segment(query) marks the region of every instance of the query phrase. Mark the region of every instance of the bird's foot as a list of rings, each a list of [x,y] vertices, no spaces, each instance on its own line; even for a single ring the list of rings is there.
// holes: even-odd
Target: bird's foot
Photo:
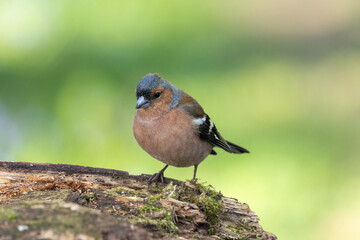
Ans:
[[[155,181],[161,182],[164,183],[165,181],[164,175],[163,171],[160,171],[156,173],[149,178],[147,182],[148,182],[148,187],[150,187],[151,183]]]
[[[194,165],[194,172],[193,177],[191,181],[193,184],[196,184],[197,180],[196,175],[198,164]]]

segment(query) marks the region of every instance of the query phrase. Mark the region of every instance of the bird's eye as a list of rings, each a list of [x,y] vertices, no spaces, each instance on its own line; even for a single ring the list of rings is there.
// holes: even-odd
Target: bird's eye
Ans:
[[[155,98],[159,98],[161,93],[160,92],[156,92],[154,96]]]

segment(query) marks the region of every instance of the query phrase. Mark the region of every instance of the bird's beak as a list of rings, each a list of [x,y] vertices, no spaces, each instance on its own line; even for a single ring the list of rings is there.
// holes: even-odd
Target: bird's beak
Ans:
[[[151,105],[150,101],[146,99],[142,96],[138,98],[136,106],[136,109],[145,108]]]

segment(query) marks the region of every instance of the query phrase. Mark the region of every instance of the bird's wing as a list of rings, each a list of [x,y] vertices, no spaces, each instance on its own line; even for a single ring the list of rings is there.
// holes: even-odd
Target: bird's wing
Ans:
[[[217,130],[214,124],[210,119],[208,115],[204,112],[201,106],[197,103],[192,103],[190,104],[181,105],[177,108],[184,110],[188,115],[192,117],[195,124],[198,125],[198,134],[200,138],[212,144],[212,145],[220,147],[227,151],[231,152],[231,150],[227,142],[220,134]]]
[[[199,126],[199,137],[209,142],[215,146],[219,147],[230,153],[249,153],[249,151],[237,145],[232,143],[225,140],[218,131],[215,125],[207,114],[206,114],[204,118],[202,118],[202,122]]]
[[[193,118],[193,120],[198,127],[198,136],[202,139],[208,142],[214,146],[220,147],[226,151],[233,153],[249,153],[249,151],[239,146],[225,140],[218,131],[215,125],[211,120],[209,116],[205,113],[203,109],[197,101],[183,91],[183,98],[178,108],[184,110],[187,114]],[[216,155],[215,151],[210,154]]]
[[[221,135],[218,131],[215,125],[207,114],[200,120],[199,121],[199,137],[202,139],[207,141],[213,145],[222,148],[227,151],[231,153],[231,149],[227,142]]]

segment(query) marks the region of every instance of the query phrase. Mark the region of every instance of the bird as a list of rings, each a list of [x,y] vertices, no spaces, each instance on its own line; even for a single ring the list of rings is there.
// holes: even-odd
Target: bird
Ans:
[[[241,154],[250,152],[246,149],[224,139],[217,129],[213,122],[196,100],[184,91],[179,89],[156,73],[149,73],[142,78],[137,85],[135,91],[137,100],[135,116],[133,122],[133,134],[139,146],[154,158],[166,164],[161,170],[150,177],[147,181],[149,188],[152,182],[157,181],[164,183],[164,172],[169,166],[180,167],[187,167],[194,166],[194,170],[192,182],[196,182],[196,176],[198,165],[209,155],[218,155],[213,148],[218,147],[230,153]]]

